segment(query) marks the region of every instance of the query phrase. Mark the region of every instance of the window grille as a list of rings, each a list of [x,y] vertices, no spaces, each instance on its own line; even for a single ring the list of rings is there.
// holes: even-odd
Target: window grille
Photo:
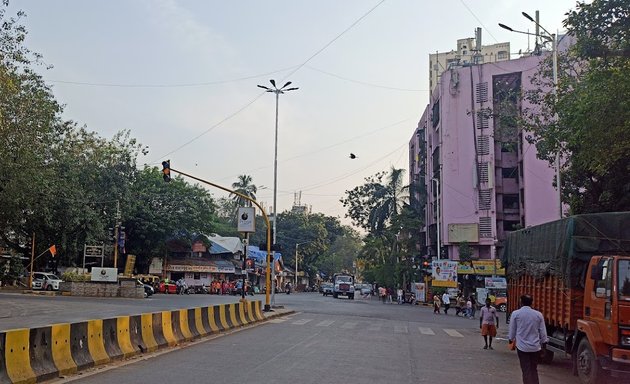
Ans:
[[[480,155],[488,155],[489,153],[490,148],[490,144],[489,136],[485,135],[484,135],[477,137],[477,154]]]
[[[476,86],[475,95],[476,93],[476,102],[479,103],[483,103],[488,101],[488,85],[487,81],[482,83],[478,83]]]
[[[481,183],[488,183],[488,175],[489,163],[487,162],[482,162],[477,164],[479,181]]]
[[[490,217],[480,217],[479,220],[479,233],[481,238],[492,238],[492,218]]]
[[[490,210],[491,208],[491,190],[479,190],[479,209],[482,210]],[[487,178],[487,174],[486,172],[486,176]]]

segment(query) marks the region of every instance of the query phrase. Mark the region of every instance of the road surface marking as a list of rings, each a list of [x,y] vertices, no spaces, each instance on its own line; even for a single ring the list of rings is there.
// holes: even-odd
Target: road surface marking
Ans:
[[[291,324],[298,325],[303,325],[308,323],[312,321],[312,319],[302,319],[294,322]]]
[[[356,327],[357,323],[355,322],[347,322],[343,324],[341,328],[346,329],[352,329]]]
[[[406,334],[408,333],[408,329],[407,326],[395,326],[394,329],[394,333],[402,334]]]
[[[463,335],[456,330],[452,329],[443,329],[449,336],[454,337],[464,337]]]
[[[286,319],[278,318],[273,319],[269,320],[270,323],[282,323],[286,321]]]
[[[431,330],[431,328],[419,327],[419,332],[420,330],[421,334],[428,335],[435,335],[434,331]]]
[[[334,323],[334,320],[324,320],[326,321],[322,321],[316,324],[316,326],[325,327],[327,327]]]

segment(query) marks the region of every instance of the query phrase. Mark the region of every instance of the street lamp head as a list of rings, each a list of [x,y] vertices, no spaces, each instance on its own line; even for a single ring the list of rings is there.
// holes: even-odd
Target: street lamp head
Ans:
[[[293,87],[291,88],[286,89],[283,91],[290,91],[297,90],[300,88],[298,87]]]
[[[278,88],[276,86],[276,84],[274,79],[270,79],[270,83],[272,84],[274,88]]]
[[[273,91],[269,88],[265,86],[259,85],[256,86],[260,88],[261,88],[267,91],[267,92],[271,92]]]
[[[525,12],[522,12],[522,15],[529,20],[533,22],[535,22],[533,18]]]
[[[289,81],[287,83],[283,85],[280,89],[284,89],[285,88],[293,82]]]
[[[512,32],[515,31],[512,28],[504,24],[500,23],[497,24],[502,28]]]

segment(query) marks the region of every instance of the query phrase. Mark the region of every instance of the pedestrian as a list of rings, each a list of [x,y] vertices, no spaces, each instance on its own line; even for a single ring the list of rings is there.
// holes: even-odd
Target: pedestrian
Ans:
[[[471,303],[470,318],[474,319],[475,317],[476,308],[477,304],[475,297],[475,295],[474,293],[470,295],[469,299]]]
[[[442,296],[442,301],[444,305],[444,314],[448,315],[448,311],[450,307],[450,296],[448,292],[446,291],[445,291]]]
[[[548,341],[544,319],[541,313],[531,308],[534,299],[529,295],[520,296],[521,308],[511,313],[508,337],[510,343],[515,342],[517,353],[519,360],[522,373],[522,379],[524,384],[539,384],[537,368],[539,358],[546,353],[546,345]]]
[[[389,288],[386,288],[387,298],[387,303],[391,304],[393,303],[392,299],[393,289],[391,287],[387,287]]]
[[[457,295],[456,302],[456,315],[458,315],[461,313],[464,317],[466,313],[466,301],[461,293]]]
[[[403,290],[399,287],[397,290],[397,302],[398,304],[402,304],[404,303],[403,294]]]
[[[491,304],[491,298],[486,298],[485,306],[481,308],[480,315],[480,323],[481,335],[483,336],[485,345],[482,349],[493,349],[492,344],[493,337],[496,337],[497,331],[499,324],[499,319],[497,315],[496,310]]]
[[[470,296],[466,302],[466,307],[464,315],[464,317],[469,318],[471,318],[471,316],[473,312],[472,302],[470,298]]]
[[[385,304],[386,300],[386,289],[382,286],[378,288],[379,296],[381,299],[383,304]]]
[[[437,294],[435,294],[433,298],[434,306],[434,314],[440,314],[441,301],[439,295]]]

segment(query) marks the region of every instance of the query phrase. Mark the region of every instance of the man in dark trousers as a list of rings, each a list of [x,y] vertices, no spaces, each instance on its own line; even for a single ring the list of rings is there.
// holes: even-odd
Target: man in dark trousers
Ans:
[[[510,342],[516,341],[516,348],[522,373],[523,384],[539,384],[537,367],[540,356],[545,353],[548,340],[544,319],[541,313],[531,308],[534,299],[529,295],[523,295],[520,299],[522,307],[511,314],[508,338]]]

